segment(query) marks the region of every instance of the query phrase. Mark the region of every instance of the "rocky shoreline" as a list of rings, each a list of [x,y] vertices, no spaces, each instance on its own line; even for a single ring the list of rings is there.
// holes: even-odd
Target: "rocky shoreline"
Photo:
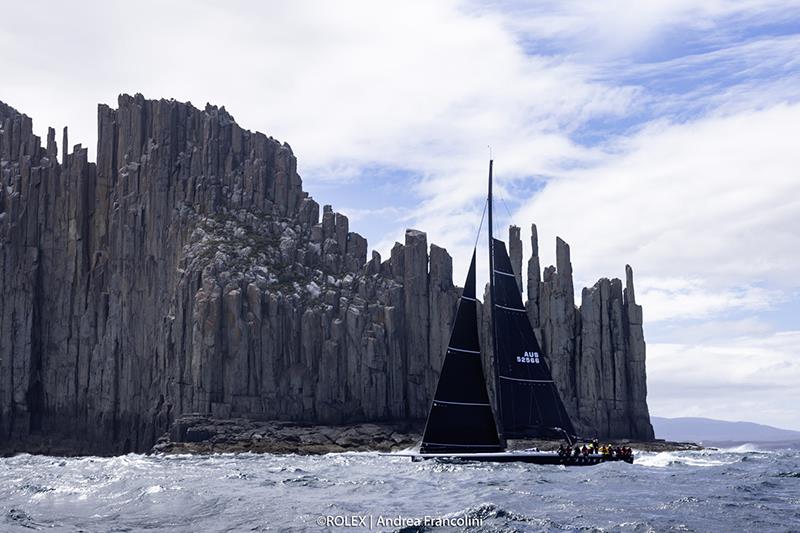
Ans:
[[[150,452],[163,454],[261,453],[310,455],[351,451],[399,451],[415,447],[420,441],[424,422],[370,423],[343,425],[319,425],[280,421],[262,421],[239,418],[231,419],[217,419],[204,415],[197,414],[181,417],[175,421],[168,432],[159,439]],[[658,440],[646,441],[615,439],[607,442],[617,445],[625,445],[640,451],[657,451],[698,450],[703,448],[695,443]],[[535,447],[544,450],[556,450],[564,441],[554,440],[519,440],[508,443],[511,450]]]
[[[317,455],[330,453],[375,451],[384,452],[410,450],[419,444],[424,426],[424,420],[340,425],[322,425],[284,421],[237,418],[222,419],[203,414],[189,414],[178,418],[150,450],[148,454],[191,454],[250,453]],[[29,438],[22,442],[9,441],[0,446],[0,457],[24,453],[59,456],[116,455],[104,452],[106,448],[101,442],[90,445],[83,441],[50,435],[33,441]],[[637,451],[659,452],[704,449],[700,445],[689,442],[674,442],[658,439],[650,441],[623,439],[608,439],[602,443],[628,446]],[[547,451],[557,449],[564,441],[538,439],[534,440],[515,440],[508,443],[509,449],[536,448]]]
[[[202,415],[182,416],[174,422],[167,433],[160,437],[150,453],[239,453],[243,452],[284,454],[293,453],[307,455],[354,451],[390,451],[406,449],[416,445],[420,438],[422,422],[365,423],[340,426],[307,424],[282,421],[262,421],[239,418],[227,419],[216,419]]]

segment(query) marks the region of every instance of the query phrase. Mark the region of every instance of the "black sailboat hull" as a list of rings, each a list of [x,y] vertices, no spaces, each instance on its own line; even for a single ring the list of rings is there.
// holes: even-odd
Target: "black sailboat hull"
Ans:
[[[495,462],[499,463],[514,462],[547,465],[583,466],[590,466],[605,462],[613,462],[622,461],[633,464],[633,456],[625,458],[610,457],[598,454],[594,454],[575,456],[561,456],[554,452],[519,451],[515,452],[459,453],[427,453],[401,454],[401,456],[409,456],[414,461],[429,460],[433,459],[448,462]]]

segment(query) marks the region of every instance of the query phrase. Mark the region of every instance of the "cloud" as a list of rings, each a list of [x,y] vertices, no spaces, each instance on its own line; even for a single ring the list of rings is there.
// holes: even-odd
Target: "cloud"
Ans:
[[[651,414],[662,416],[704,416],[726,420],[749,419],[790,429],[800,430],[800,418],[796,407],[800,401],[800,361],[797,357],[797,347],[800,342],[800,331],[786,331],[766,335],[737,337],[722,341],[693,344],[648,344],[648,400]]]
[[[377,217],[402,217],[405,212],[402,208],[388,206],[390,207],[374,208],[376,209],[366,208],[345,207],[341,208],[341,212],[346,214],[350,223],[361,223],[368,224]]]
[[[573,245],[573,260],[586,280],[618,268],[622,262],[633,264],[641,277],[702,279],[710,290],[744,287],[759,282],[783,288],[797,286],[796,266],[800,260],[800,235],[796,230],[800,217],[800,182],[797,178],[795,139],[800,135],[800,104],[775,104],[768,108],[721,116],[708,116],[686,123],[659,122],[648,125],[639,133],[621,141],[604,162],[587,168],[568,171],[550,182],[515,214],[515,220],[537,220],[544,243],[552,242],[555,231]]]
[[[685,46],[712,45],[720,46],[741,39],[748,28],[798,19],[798,8],[800,4],[796,1],[764,0],[735,1],[731,0],[718,0],[700,3],[689,0],[658,0],[646,2],[623,0],[588,4],[579,0],[563,0],[558,2],[546,1],[524,2],[497,2],[492,7],[502,6],[509,13],[505,20],[508,27],[523,39],[533,40],[537,44],[545,41],[553,48],[564,53],[579,53],[596,58],[606,58],[616,56],[636,56],[661,55]]]
[[[710,283],[697,279],[675,278],[641,278],[636,281],[637,300],[646,310],[646,318],[649,324],[661,321],[679,319],[704,319],[728,312],[755,312],[765,310],[782,303],[784,297],[782,292],[777,290],[768,290],[761,287],[748,286],[740,287],[709,287]]]
[[[800,100],[800,86],[793,81],[800,68],[800,34],[773,36],[754,36],[722,48],[680,55],[663,60],[648,62],[633,62],[617,61],[609,64],[604,71],[609,80],[613,78],[644,88],[638,103],[639,124],[655,118],[668,118],[676,122],[690,121],[706,114],[730,114],[760,109],[779,103],[792,103]]]
[[[647,334],[648,341],[652,344],[684,344],[693,345],[713,343],[722,339],[726,340],[743,337],[763,337],[775,334],[776,327],[768,320],[752,313],[748,313],[742,318],[728,318],[716,316],[708,317],[703,320],[676,320],[661,324],[653,329],[647,319],[647,333],[655,330],[655,334]]]

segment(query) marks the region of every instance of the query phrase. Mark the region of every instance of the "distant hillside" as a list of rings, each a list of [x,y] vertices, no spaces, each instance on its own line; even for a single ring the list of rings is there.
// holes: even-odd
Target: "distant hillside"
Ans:
[[[667,418],[651,416],[651,421],[655,430],[656,438],[677,441],[710,442],[722,442],[726,441],[741,442],[800,441],[800,431],[788,430],[750,422],[734,422],[696,417]]]

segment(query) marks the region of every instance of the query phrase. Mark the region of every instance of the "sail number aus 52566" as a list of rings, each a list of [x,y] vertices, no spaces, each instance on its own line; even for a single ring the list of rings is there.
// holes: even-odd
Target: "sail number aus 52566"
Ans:
[[[538,352],[526,352],[521,356],[517,356],[517,363],[540,363],[540,357]]]

